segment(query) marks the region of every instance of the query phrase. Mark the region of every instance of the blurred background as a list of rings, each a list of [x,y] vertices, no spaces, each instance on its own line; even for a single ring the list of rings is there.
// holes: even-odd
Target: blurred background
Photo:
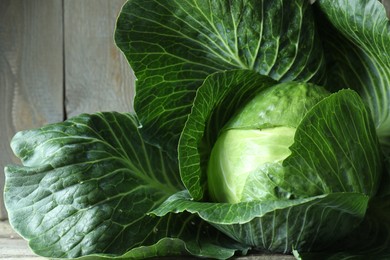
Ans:
[[[134,76],[125,58],[115,45],[113,36],[115,27],[116,19],[125,0],[0,0],[0,220],[5,220],[7,216],[3,203],[4,169],[5,164],[20,163],[18,159],[14,157],[9,144],[12,137],[17,131],[39,127],[45,124],[63,121],[70,117],[83,113],[92,113],[98,111],[118,111],[123,112],[132,110],[132,103]]]

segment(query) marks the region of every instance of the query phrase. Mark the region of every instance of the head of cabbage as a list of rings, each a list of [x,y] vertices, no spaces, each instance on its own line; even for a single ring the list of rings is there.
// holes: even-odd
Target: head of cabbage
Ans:
[[[172,196],[152,213],[160,216],[172,212],[178,213],[186,211],[195,214],[238,242],[258,250],[287,253],[296,249],[300,251],[320,250],[328,247],[354,230],[364,219],[370,199],[377,193],[382,168],[380,151],[373,121],[356,91],[346,89],[332,94],[323,88],[310,83],[296,82],[279,83],[246,71],[229,71],[214,74],[207,79],[199,90],[180,140],[179,149],[179,160],[182,180],[187,189]]]
[[[212,200],[218,202],[236,203],[241,201],[262,200],[273,200],[297,197],[278,185],[283,182],[284,176],[289,174],[288,170],[283,168],[283,162],[291,153],[289,148],[294,142],[294,136],[297,128],[302,119],[308,111],[322,99],[330,94],[322,88],[311,84],[297,83],[292,82],[277,85],[260,93],[234,115],[221,132],[212,150],[209,162],[207,175],[209,192]]]

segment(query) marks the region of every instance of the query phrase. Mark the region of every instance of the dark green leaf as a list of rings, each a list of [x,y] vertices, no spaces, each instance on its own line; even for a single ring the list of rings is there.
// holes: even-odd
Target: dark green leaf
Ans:
[[[316,2],[319,8],[321,13],[316,16],[320,23],[319,31],[322,35],[328,65],[327,84],[331,89],[342,88],[352,88],[359,92],[372,114],[377,130],[378,134],[381,139],[390,135],[390,31],[390,23],[386,15],[386,11],[383,5],[377,0],[320,0]]]
[[[238,0],[234,1],[218,0],[129,0],[124,7],[118,19],[115,37],[117,45],[123,51],[134,71],[137,78],[136,95],[134,105],[148,139],[175,150],[178,139],[190,109],[196,90],[208,75],[217,71],[229,69],[249,69],[278,80],[287,81],[297,79],[306,81],[316,77],[321,78],[324,72],[323,53],[316,33],[311,9],[307,0],[284,1],[280,0]]]
[[[336,260],[359,259],[371,259],[386,260],[390,258],[390,239],[389,235],[390,231],[390,197],[388,196],[379,199],[375,199],[370,202],[369,209],[365,219],[359,227],[353,232],[342,240],[337,242],[334,247],[322,252],[315,253],[295,252],[302,260],[321,259]]]
[[[196,217],[188,215],[174,215],[161,218],[152,217],[146,214],[157,206],[169,196],[182,188],[176,160],[158,146],[145,142],[142,138],[140,126],[134,115],[115,113],[100,113],[89,115],[81,115],[61,123],[48,125],[39,129],[20,132],[13,138],[12,147],[16,155],[21,158],[24,166],[7,166],[6,171],[5,200],[11,225],[28,241],[33,251],[42,256],[60,258],[70,258],[90,255],[94,259],[97,254],[108,257],[135,258],[183,254],[192,254],[213,257],[228,257],[234,254],[235,250],[244,248],[232,243]],[[210,237],[205,240],[202,236]]]
[[[329,89],[352,88],[358,92],[371,113],[374,121],[385,158],[385,164],[388,170],[384,174],[381,185],[380,194],[389,194],[390,186],[390,74],[390,23],[383,5],[378,0],[340,0],[336,1],[320,0],[317,4],[318,11],[316,16],[319,26],[327,61],[327,85]]]
[[[178,213],[186,211],[198,215],[205,220],[243,244],[248,244],[257,249],[284,253],[291,252],[293,248],[307,250],[324,248],[332,244],[337,238],[341,238],[353,230],[362,220],[367,209],[368,197],[358,193],[337,193],[302,199],[258,202],[260,201],[243,202],[232,204],[226,203],[194,202],[186,190],[172,196],[157,209],[152,212],[160,217],[171,212]]]
[[[296,196],[309,196],[339,192],[360,192],[373,197],[377,191],[382,172],[381,153],[372,118],[358,94],[351,90],[342,90],[322,100],[306,114],[296,131],[294,144],[290,147],[292,154],[283,163],[286,173],[283,188],[290,191]]]

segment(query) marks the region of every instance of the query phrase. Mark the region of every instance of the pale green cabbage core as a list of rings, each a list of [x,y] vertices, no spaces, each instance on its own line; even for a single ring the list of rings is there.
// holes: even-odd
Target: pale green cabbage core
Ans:
[[[208,183],[209,193],[212,200],[218,202],[237,203],[243,201],[243,191],[247,185],[247,178],[254,174],[262,174],[264,166],[266,168],[273,164],[281,162],[291,154],[289,147],[293,144],[296,128],[282,126],[260,130],[256,129],[232,129],[224,131],[218,139],[212,150],[208,166]],[[272,193],[273,185],[267,185],[268,181],[260,181],[264,178],[267,179],[267,176],[257,176],[257,178],[252,178],[259,180],[259,187],[255,192],[251,192],[252,199],[261,199],[267,197],[267,194]]]

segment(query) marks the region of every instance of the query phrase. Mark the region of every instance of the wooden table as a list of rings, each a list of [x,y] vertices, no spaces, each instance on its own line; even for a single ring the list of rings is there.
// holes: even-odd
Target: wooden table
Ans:
[[[18,0],[0,0],[0,141],[0,221],[7,218],[3,202],[3,191],[4,180],[3,167],[9,164],[21,164],[13,154],[10,147],[10,140],[16,132],[27,129],[37,128],[49,123],[59,122],[70,117],[83,113],[92,113],[98,111],[132,111],[132,103],[134,76],[128,63],[114,43],[113,35],[117,16],[125,0],[36,0],[32,1]]]
[[[15,260],[21,260],[34,259],[32,260],[46,259],[41,257],[34,255],[28,246],[27,242],[14,232],[7,221],[0,221],[0,259]]]

